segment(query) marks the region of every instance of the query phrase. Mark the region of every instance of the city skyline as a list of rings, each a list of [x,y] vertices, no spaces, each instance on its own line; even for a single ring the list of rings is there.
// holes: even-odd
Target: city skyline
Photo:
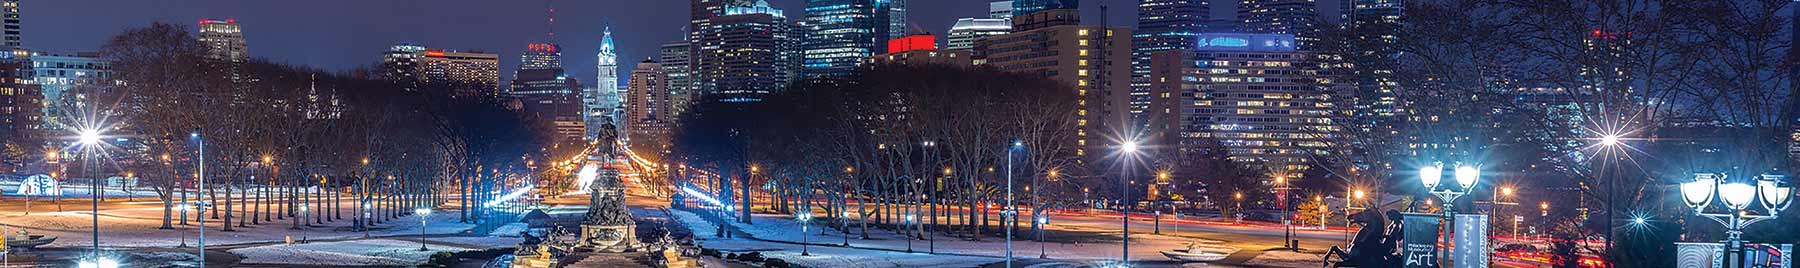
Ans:
[[[21,8],[26,12],[23,47],[60,55],[95,51],[117,30],[160,22],[176,23],[197,31],[195,22],[204,19],[235,19],[243,26],[251,57],[340,71],[380,64],[380,55],[396,43],[421,43],[448,49],[500,54],[500,70],[516,70],[523,43],[545,40],[547,0],[501,5],[472,0],[441,1],[429,4],[417,1],[369,2],[354,1],[292,2],[243,2],[212,0],[192,0],[181,9],[158,8],[159,4],[131,2],[120,3],[97,0],[74,0],[66,1],[20,1]],[[660,46],[685,36],[687,1],[557,1],[557,42],[571,53],[563,57],[571,77],[594,77],[601,36],[606,27],[611,27],[623,42],[618,43],[619,77],[625,77],[642,59],[658,57]],[[943,37],[959,17],[987,18],[989,1],[909,0],[908,29],[920,29]],[[1108,5],[1109,26],[1133,27],[1136,23],[1136,1],[1126,0],[1082,0],[1084,24],[1098,24],[1100,3]],[[789,21],[804,20],[805,0],[771,0],[771,6],[791,12]],[[1235,17],[1234,1],[1212,0],[1214,18]],[[1336,0],[1320,0],[1320,17],[1336,18]],[[502,85],[511,84],[512,72],[501,72]],[[631,7],[608,7],[623,4]]]

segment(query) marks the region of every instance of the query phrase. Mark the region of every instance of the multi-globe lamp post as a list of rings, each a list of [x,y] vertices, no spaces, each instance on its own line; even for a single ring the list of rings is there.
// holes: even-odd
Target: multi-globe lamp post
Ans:
[[[1460,188],[1453,189],[1447,188],[1440,189],[1444,168],[1444,163],[1438,162],[1421,167],[1419,173],[1421,181],[1426,190],[1443,202],[1442,216],[1448,225],[1444,230],[1443,242],[1447,245],[1451,243],[1454,232],[1454,223],[1452,218],[1454,214],[1454,201],[1465,195],[1476,186],[1479,180],[1481,172],[1477,165],[1465,164],[1458,164],[1454,170],[1454,179]]]
[[[796,215],[796,219],[801,223],[802,231],[800,234],[801,238],[802,252],[801,256],[810,256],[808,249],[809,243],[805,240],[807,240],[808,223],[812,220],[812,214],[809,207],[805,209],[808,211],[804,211]]]
[[[1761,175],[1756,181],[1754,185],[1742,182],[1726,182],[1726,175],[1718,173],[1695,173],[1695,180],[1679,185],[1683,200],[1689,207],[1693,208],[1696,215],[1712,220],[1724,226],[1727,234],[1725,264],[1725,268],[1738,268],[1743,266],[1741,256],[1744,246],[1744,242],[1741,237],[1744,229],[1755,223],[1777,218],[1779,214],[1791,205],[1795,189],[1781,180],[1786,176],[1770,174]],[[1715,197],[1729,210],[1721,213],[1707,211]],[[1756,214],[1749,210],[1752,204],[1760,204],[1767,215]]]
[[[426,237],[428,224],[428,217],[431,213],[431,209],[427,208],[415,208],[415,213],[420,219],[421,224],[420,231],[420,238],[421,246],[418,251],[428,251]]]

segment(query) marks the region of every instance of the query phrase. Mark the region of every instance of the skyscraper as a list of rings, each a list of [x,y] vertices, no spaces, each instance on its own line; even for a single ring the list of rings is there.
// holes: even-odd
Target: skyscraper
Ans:
[[[553,43],[532,43],[527,46],[527,50],[521,54],[521,65],[516,72],[511,85],[510,94],[515,100],[520,108],[528,114],[550,122],[554,125],[558,137],[564,142],[580,141],[588,138],[579,84],[576,79],[568,77],[560,62],[561,51],[560,46]]]
[[[0,140],[0,146],[15,146],[34,149],[41,145],[36,137],[42,137],[43,113],[43,94],[38,85],[26,82],[29,60],[13,56],[9,52],[8,55],[0,55],[0,137],[7,137]],[[9,168],[4,163],[0,163],[0,168]]]
[[[905,36],[905,0],[808,0],[805,24],[807,38],[804,43],[805,55],[803,70],[806,77],[835,77],[847,75],[854,71],[859,61],[886,51],[885,41]]]
[[[0,44],[5,48],[12,48],[22,46],[22,27],[21,14],[18,0],[0,0],[0,20],[3,20],[4,33],[0,39]]]
[[[692,71],[692,58],[690,54],[690,44],[685,40],[665,44],[661,48],[658,59],[668,81],[669,99],[669,117],[672,123],[677,121],[698,95],[693,86]]]
[[[1245,0],[1238,10],[1238,17],[1243,20],[1246,30],[1254,33],[1285,34],[1294,35],[1301,49],[1311,49],[1312,43],[1317,41],[1319,14],[1314,0]]]
[[[199,41],[208,48],[209,53],[207,57],[214,60],[236,63],[242,62],[248,58],[247,44],[239,24],[233,19],[220,20],[204,19],[199,22]]]
[[[605,120],[611,120],[610,116],[618,101],[613,99],[620,95],[618,91],[617,60],[613,38],[609,27],[604,29],[600,50],[597,55],[597,77],[591,91],[583,94],[585,104],[584,119],[588,128],[586,134],[590,137],[597,137]]]
[[[1137,28],[1133,34],[1131,112],[1134,123],[1147,120],[1142,114],[1148,107],[1150,99],[1149,85],[1150,59],[1151,54],[1163,51],[1189,49],[1193,49],[1199,40],[1198,36],[1205,31],[1206,26],[1204,22],[1210,18],[1209,0],[1144,0],[1139,2]]]
[[[1012,3],[1012,17],[1015,18],[1040,11],[1058,9],[1070,9],[1079,10],[1079,0],[1013,0]]]
[[[1121,126],[1126,123],[1130,70],[1127,65],[1130,61],[1130,28],[1074,25],[1061,25],[1022,31],[976,40],[973,58],[987,66],[1009,72],[1041,75],[1067,84],[1077,92],[1077,122],[1074,141],[1077,155],[1089,158],[1104,156],[1107,144],[1120,135]]]
[[[667,76],[660,65],[653,61],[646,60],[635,67],[629,79],[625,99],[625,116],[627,138],[635,144],[665,144],[672,119],[669,112],[669,104],[670,94]]]
[[[710,15],[696,31],[692,46],[696,53],[692,55],[694,72],[691,76],[701,95],[717,95],[718,100],[728,102],[755,102],[783,87],[796,78],[801,55],[797,54],[799,34],[781,11],[760,0],[753,5],[721,7],[718,15]]]
[[[1262,164],[1272,169],[1285,170],[1305,169],[1311,157],[1328,153],[1324,142],[1338,130],[1331,122],[1334,105],[1330,98],[1331,89],[1314,84],[1315,76],[1303,67],[1305,53],[1297,52],[1292,35],[1272,34],[1235,34],[1201,34],[1208,41],[1192,49],[1171,50],[1153,53],[1151,63],[1151,84],[1153,99],[1150,110],[1152,137],[1157,143],[1171,145],[1178,165],[1195,164],[1183,161],[1201,158],[1193,154],[1203,153],[1207,144],[1215,142],[1228,150],[1230,158],[1237,161]]]
[[[1009,19],[1013,17],[1013,7],[1014,1],[1007,0],[1005,1],[995,1],[989,3],[989,19]]]
[[[1007,19],[994,19],[962,18],[957,21],[948,32],[946,50],[969,50],[973,48],[974,40],[990,36],[1001,35],[1011,32],[1011,22]]]

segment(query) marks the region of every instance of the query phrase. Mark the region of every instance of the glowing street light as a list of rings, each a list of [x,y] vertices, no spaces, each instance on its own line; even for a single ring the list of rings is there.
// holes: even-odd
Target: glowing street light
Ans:
[[[1443,201],[1443,218],[1452,225],[1444,229],[1444,243],[1449,244],[1455,234],[1454,222],[1449,219],[1454,215],[1454,206],[1455,200],[1472,190],[1480,178],[1481,172],[1478,166],[1470,164],[1458,164],[1454,170],[1454,179],[1460,188],[1452,189],[1439,189],[1442,179],[1444,166],[1443,162],[1436,162],[1420,168],[1419,173],[1421,182],[1427,191]],[[1427,205],[1431,204],[1427,199]]]
[[[1132,206],[1129,202],[1130,185],[1129,164],[1121,164],[1120,188],[1121,194],[1120,202],[1122,215],[1121,220],[1122,234],[1121,253],[1120,264],[1129,264],[1129,241],[1130,237],[1129,224],[1130,211]],[[1137,140],[1125,140],[1118,146],[1121,152],[1121,163],[1129,163],[1129,159],[1138,153],[1139,145]]]
[[[808,250],[809,243],[807,241],[807,235],[808,224],[812,218],[812,214],[810,211],[811,207],[807,207],[805,212],[802,212],[796,216],[797,221],[801,222],[802,230],[801,236],[802,240],[801,244],[803,250],[801,256],[811,256]]]
[[[1679,187],[1685,204],[1693,208],[1696,215],[1713,220],[1727,228],[1726,267],[1742,267],[1742,256],[1734,256],[1742,253],[1744,241],[1741,237],[1744,229],[1753,224],[1775,218],[1792,204],[1794,187],[1783,182],[1785,175],[1765,174],[1758,177],[1754,185],[1741,182],[1725,182],[1727,175],[1720,173],[1696,173],[1693,181],[1682,183]],[[1722,213],[1706,212],[1715,195],[1728,210]],[[1752,214],[1749,210],[1753,204],[1760,204],[1767,215]]]
[[[1600,144],[1604,146],[1611,147],[1616,146],[1620,144],[1620,136],[1616,134],[1609,134],[1601,137]]]
[[[426,247],[426,235],[427,229],[428,217],[431,213],[431,210],[428,208],[415,208],[415,213],[420,219],[421,224],[420,233],[420,237],[421,247],[418,251],[426,251],[430,250]]]

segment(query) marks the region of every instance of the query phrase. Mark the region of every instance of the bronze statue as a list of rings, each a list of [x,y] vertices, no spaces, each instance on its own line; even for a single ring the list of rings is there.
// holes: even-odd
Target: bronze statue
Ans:
[[[1400,240],[1399,215],[1398,211],[1389,210],[1387,218],[1395,219],[1392,225],[1383,219],[1382,215],[1371,210],[1357,213],[1352,216],[1352,222],[1362,226],[1356,235],[1348,251],[1336,246],[1332,247],[1326,256],[1327,263],[1325,267],[1398,267],[1399,260],[1398,245]],[[1334,263],[1329,261],[1333,257],[1337,257],[1340,261]]]

